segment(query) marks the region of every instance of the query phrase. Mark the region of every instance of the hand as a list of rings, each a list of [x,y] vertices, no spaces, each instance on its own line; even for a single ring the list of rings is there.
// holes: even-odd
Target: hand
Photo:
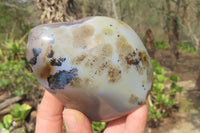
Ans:
[[[47,91],[45,91],[45,93],[39,108],[37,116],[36,129],[36,133],[62,133],[63,118],[66,126],[67,133],[92,133],[91,121],[82,113],[76,110],[70,109],[65,109],[64,111],[64,106],[51,94]],[[147,113],[148,113],[146,105],[142,105],[142,106],[126,116],[113,121],[109,123],[104,132],[105,133],[143,133],[145,130],[146,123],[147,117]]]

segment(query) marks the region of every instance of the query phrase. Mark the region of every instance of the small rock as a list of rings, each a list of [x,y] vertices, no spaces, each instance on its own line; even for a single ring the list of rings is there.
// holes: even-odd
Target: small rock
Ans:
[[[30,115],[30,120],[31,122],[35,122],[36,120],[37,112],[36,111],[32,111]]]

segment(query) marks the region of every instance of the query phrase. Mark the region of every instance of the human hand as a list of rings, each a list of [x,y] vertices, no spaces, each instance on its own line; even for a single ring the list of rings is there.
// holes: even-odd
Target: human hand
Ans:
[[[63,119],[66,126],[67,133],[92,133],[91,121],[82,113],[79,111],[71,109],[65,109],[64,111],[64,107],[60,101],[58,100],[51,94],[47,91],[45,91],[45,93],[39,108],[37,116],[36,127],[36,133],[62,133],[62,131]],[[131,113],[126,116],[110,122],[109,123],[104,131],[104,133],[143,133],[145,130],[146,123],[148,111],[146,106],[145,104],[140,107]]]

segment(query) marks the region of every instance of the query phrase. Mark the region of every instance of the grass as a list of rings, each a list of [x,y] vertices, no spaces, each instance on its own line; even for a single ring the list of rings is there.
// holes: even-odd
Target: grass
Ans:
[[[196,49],[195,48],[192,44],[188,43],[182,43],[178,44],[178,46],[183,52],[188,53],[196,52]]]
[[[156,48],[157,49],[165,49],[169,48],[169,44],[165,41],[157,41],[155,42]]]

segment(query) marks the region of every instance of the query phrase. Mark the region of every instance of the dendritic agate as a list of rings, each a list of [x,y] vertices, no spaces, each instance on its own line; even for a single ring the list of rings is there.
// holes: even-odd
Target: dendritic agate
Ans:
[[[120,117],[130,112],[145,102],[146,97],[152,85],[152,66],[150,58],[142,42],[137,35],[128,25],[121,21],[106,17],[89,17],[73,23],[62,23],[46,24],[35,27],[31,32],[28,39],[27,52],[27,58],[38,81],[50,92],[56,97],[68,108],[76,109],[82,112],[93,121],[109,121]]]

